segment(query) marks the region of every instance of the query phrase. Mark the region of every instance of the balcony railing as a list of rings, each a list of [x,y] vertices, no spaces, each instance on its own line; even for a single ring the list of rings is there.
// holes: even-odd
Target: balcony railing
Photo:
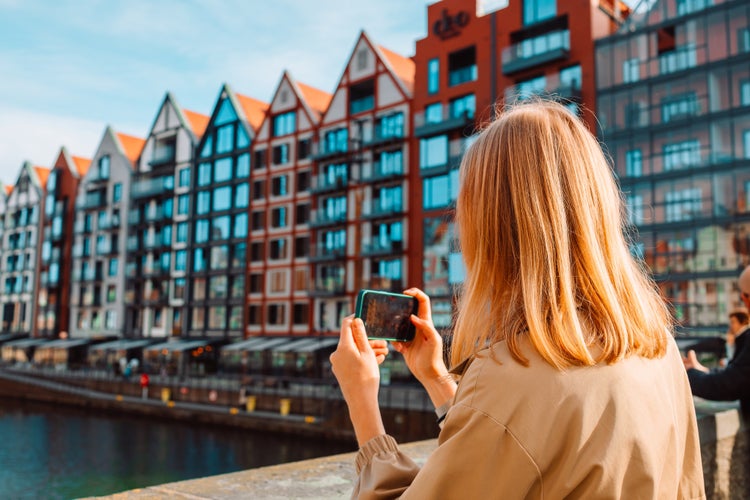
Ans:
[[[103,192],[87,192],[83,197],[78,198],[77,205],[78,208],[84,210],[102,207],[106,204],[106,198]]]
[[[310,226],[314,227],[318,227],[330,225],[344,224],[346,221],[346,213],[336,213],[332,214],[322,209],[311,211]]]
[[[345,175],[340,175],[332,176],[325,174],[320,174],[315,177],[312,185],[310,189],[311,193],[320,193],[346,189],[347,179]]]
[[[403,127],[394,128],[390,126],[384,127],[379,124],[375,128],[372,137],[363,139],[363,145],[368,146],[374,146],[391,142],[404,140],[404,132]]]
[[[405,174],[403,163],[397,164],[384,165],[380,162],[372,164],[372,169],[369,175],[363,176],[363,180],[370,181],[375,181],[403,177]]]
[[[314,296],[330,296],[343,294],[345,290],[344,279],[327,278],[320,279],[316,279],[310,292]]]
[[[131,189],[131,198],[139,198],[158,195],[172,192],[174,188],[174,179],[171,177],[161,177],[159,178],[142,180],[134,183]]]
[[[467,110],[457,113],[451,109],[451,105],[442,105],[439,114],[431,110],[429,117],[424,110],[414,114],[414,134],[418,137],[423,137],[466,127],[467,126],[473,124],[474,115],[473,111]]]
[[[372,256],[389,255],[403,252],[403,241],[387,241],[375,240],[363,244],[360,253],[364,256]]]
[[[317,262],[344,259],[346,252],[345,246],[332,248],[321,244],[319,244],[313,247],[313,251],[309,257],[309,261]]]
[[[365,204],[363,208],[362,217],[368,219],[382,217],[386,217],[403,213],[403,205],[399,202],[383,202],[379,200],[375,200]]]
[[[505,95],[505,99],[507,103],[511,103],[531,98],[535,96],[540,96],[549,99],[553,99],[572,102],[581,102],[581,82],[576,79],[565,81],[561,81],[559,74],[545,76],[544,87],[530,88],[522,84],[516,85],[506,88]]]
[[[553,61],[568,58],[570,50],[570,34],[568,29],[549,32],[543,35],[521,41],[504,49],[502,55],[502,71],[506,75]]]

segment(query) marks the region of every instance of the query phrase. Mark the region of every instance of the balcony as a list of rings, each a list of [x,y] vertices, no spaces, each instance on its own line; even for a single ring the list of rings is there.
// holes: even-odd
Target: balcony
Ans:
[[[362,247],[360,252],[362,256],[366,256],[368,257],[390,255],[403,253],[403,241],[393,241],[389,240],[385,241],[379,240],[372,241],[363,243]]]
[[[508,75],[543,64],[568,58],[570,51],[570,35],[569,30],[562,30],[552,31],[543,35],[521,41],[504,49],[502,55],[502,70],[504,74]]]
[[[151,179],[145,179],[134,183],[131,189],[131,198],[141,198],[171,193],[174,188],[174,179],[168,176]]]
[[[345,293],[345,289],[343,277],[341,278],[322,278],[316,279],[310,292],[310,296],[320,297],[342,295]]]
[[[155,222],[160,221],[171,218],[171,214],[167,214],[162,208],[155,208],[151,207],[146,211],[144,219],[148,222]]]
[[[77,208],[84,210],[93,209],[102,207],[106,205],[106,197],[104,191],[96,191],[92,192],[88,192],[83,196],[78,199],[77,204]]]
[[[326,174],[319,174],[313,178],[313,182],[309,192],[314,193],[322,193],[336,191],[345,189],[347,185],[347,175],[337,175],[333,176]]]
[[[405,140],[403,127],[394,130],[393,127],[383,127],[379,125],[375,127],[372,137],[363,140],[362,142],[363,146],[373,147],[381,145]]]
[[[393,201],[384,202],[380,200],[375,200],[364,204],[362,214],[362,219],[371,219],[384,217],[388,217],[404,213],[403,207],[401,202],[391,202]]]
[[[415,113],[414,118],[414,135],[417,137],[422,137],[434,135],[464,128],[474,124],[474,113],[467,111],[460,113],[456,113],[452,111],[449,105],[442,105],[439,114],[435,112],[431,112],[429,117],[425,111]]]
[[[117,251],[112,246],[110,241],[106,240],[100,244],[96,244],[96,255],[108,255]]]
[[[309,260],[312,262],[318,262],[342,260],[345,258],[346,252],[345,246],[332,248],[322,244],[319,244],[313,247],[313,251],[309,256]]]
[[[361,285],[365,288],[402,293],[401,292],[405,289],[404,282],[400,279],[396,279],[380,276],[372,276],[369,280],[365,280]]]
[[[519,84],[506,88],[505,95],[505,99],[506,103],[512,103],[529,99],[536,96],[566,102],[581,102],[582,95],[581,90],[581,82],[577,79],[562,81],[559,74],[549,75],[533,80],[539,82],[539,86],[531,87],[527,84]]]
[[[80,220],[75,222],[74,227],[74,232],[77,234],[88,234],[92,232],[92,228],[90,224],[87,225],[84,220]]]
[[[696,47],[692,45],[688,45],[677,49],[662,53],[658,57],[660,74],[669,74],[695,67],[697,64],[697,54]]]
[[[344,224],[346,223],[346,213],[329,213],[325,210],[320,209],[311,211],[311,216],[309,224],[312,227],[319,227]]]
[[[364,175],[362,180],[372,182],[377,181],[388,180],[405,176],[405,171],[403,163],[385,165],[381,162],[377,162],[372,165],[369,175]]]
[[[130,236],[129,238],[128,236],[126,247],[128,251],[135,251],[139,250],[139,246],[138,237],[136,236]]]
[[[103,281],[103,273],[101,269],[92,268],[88,268],[88,269],[81,273],[80,274],[80,280],[88,282],[97,281]]]

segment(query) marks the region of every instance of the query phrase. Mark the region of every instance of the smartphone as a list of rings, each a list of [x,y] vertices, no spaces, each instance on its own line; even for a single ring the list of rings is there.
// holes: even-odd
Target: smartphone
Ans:
[[[416,298],[403,294],[364,289],[358,293],[355,308],[355,317],[362,318],[369,338],[406,342],[413,340],[416,330],[410,319],[410,315],[418,313],[418,302]]]

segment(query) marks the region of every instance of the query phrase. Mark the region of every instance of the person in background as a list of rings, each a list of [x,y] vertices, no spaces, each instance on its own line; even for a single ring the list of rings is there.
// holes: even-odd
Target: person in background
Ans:
[[[341,325],[339,345],[330,360],[345,399],[360,449],[356,459],[357,482],[352,496],[360,498],[705,498],[696,416],[688,382],[672,332],[672,323],[666,305],[638,262],[632,257],[624,236],[624,212],[621,197],[601,148],[580,120],[560,104],[535,100],[504,111],[468,147],[461,165],[456,219],[466,271],[450,348],[451,373],[444,364],[442,339],[432,324],[429,296],[414,288],[404,291],[419,301],[418,315],[411,318],[418,330],[414,341],[394,345],[433,400],[441,427],[437,448],[421,468],[400,451],[397,442],[386,433],[378,405],[379,363],[388,352],[368,340],[362,319],[346,318]]]
[[[747,337],[740,338],[750,327],[750,317],[746,308],[738,308],[733,310],[729,314],[729,325],[726,337],[726,357],[723,361],[722,367],[725,367],[727,363],[734,359],[738,345],[743,349]]]
[[[725,368],[711,371],[698,361],[696,354],[693,350],[688,351],[687,355],[683,360],[687,373],[693,395],[709,400],[724,401],[739,400],[741,413],[744,421],[750,425],[750,350],[748,346],[747,323],[734,334],[734,351]],[[743,270],[738,280],[738,285],[740,292],[740,299],[746,308],[750,309],[750,265]],[[730,332],[732,329],[732,315],[730,313]],[[748,317],[745,311],[744,316],[746,322]]]

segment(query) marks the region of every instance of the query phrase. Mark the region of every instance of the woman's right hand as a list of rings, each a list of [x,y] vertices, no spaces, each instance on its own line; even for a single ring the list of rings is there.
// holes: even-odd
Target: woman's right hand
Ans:
[[[409,342],[392,342],[394,348],[403,355],[408,368],[429,393],[436,407],[441,405],[454,396],[456,385],[445,364],[443,354],[443,342],[432,321],[430,299],[423,291],[417,288],[410,288],[402,293],[415,297],[419,303],[418,315],[412,315],[411,320],[417,329],[414,339]]]

